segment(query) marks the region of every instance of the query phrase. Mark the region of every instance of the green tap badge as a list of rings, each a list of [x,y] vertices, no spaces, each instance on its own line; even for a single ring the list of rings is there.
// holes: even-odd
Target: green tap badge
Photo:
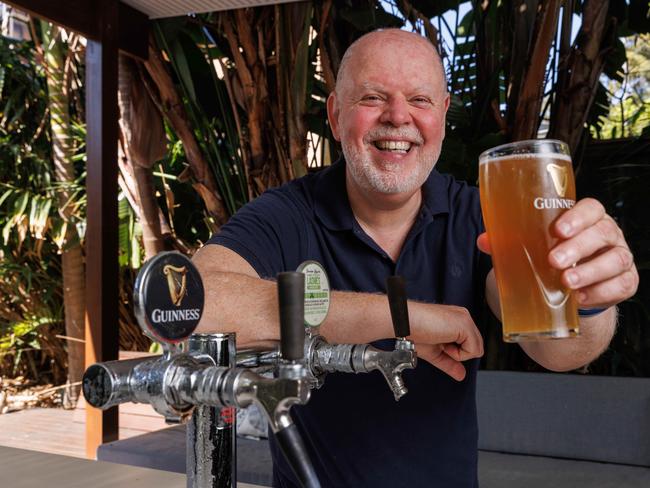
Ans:
[[[328,277],[322,265],[315,261],[304,261],[296,270],[305,274],[305,311],[304,322],[307,327],[319,327],[325,319],[329,310],[330,298],[330,290]]]

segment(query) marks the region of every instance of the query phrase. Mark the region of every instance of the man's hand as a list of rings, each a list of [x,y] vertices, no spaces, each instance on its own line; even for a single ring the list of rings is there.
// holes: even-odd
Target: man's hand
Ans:
[[[578,304],[583,308],[596,307],[610,307],[634,295],[638,287],[639,277],[631,252],[620,228],[598,201],[588,198],[580,201],[571,209],[564,213],[554,224],[553,231],[562,241],[550,251],[549,262],[556,269],[563,270],[562,281],[565,286],[577,291]]]
[[[411,339],[415,342],[418,358],[426,361],[458,381],[462,381],[467,373],[462,361],[483,356],[483,343],[481,335],[466,308],[454,306],[425,304],[416,302],[409,302],[409,308],[412,321],[412,332]]]
[[[634,295],[638,286],[639,278],[632,254],[620,228],[599,202],[590,197],[577,202],[575,206],[561,215],[553,225],[552,233],[561,240],[550,252],[548,259],[550,266],[562,271],[562,281],[565,286],[576,291],[579,305],[583,308],[610,307]],[[483,233],[478,237],[477,244],[481,252],[492,253],[487,234]]]

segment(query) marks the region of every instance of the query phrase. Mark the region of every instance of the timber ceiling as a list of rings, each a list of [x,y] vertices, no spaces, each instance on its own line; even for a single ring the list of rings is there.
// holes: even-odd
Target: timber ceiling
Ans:
[[[213,11],[234,9],[281,3],[286,3],[297,0],[120,0],[124,3],[142,12],[152,19],[185,15],[189,13],[200,13]]]

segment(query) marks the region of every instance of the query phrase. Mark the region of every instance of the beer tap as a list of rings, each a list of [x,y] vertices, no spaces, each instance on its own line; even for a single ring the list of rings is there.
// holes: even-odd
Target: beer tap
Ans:
[[[416,367],[417,357],[414,343],[407,339],[410,330],[404,278],[397,276],[389,276],[385,282],[396,339],[394,351],[381,350],[369,344],[331,344],[319,332],[319,327],[326,317],[329,307],[330,298],[329,281],[323,266],[314,261],[306,261],[297,269],[306,275],[305,302],[305,314],[304,321],[306,328],[305,352],[308,374],[312,387],[320,388],[324,383],[327,373],[339,372],[350,373],[367,373],[378,369],[386,380],[397,401],[407,392],[401,374],[403,370]],[[265,349],[261,350],[248,349],[237,352],[237,365],[260,371],[271,369],[277,361],[277,351]]]
[[[366,373],[375,370],[379,370],[386,380],[397,402],[408,391],[403,381],[401,373],[408,368],[415,368],[417,360],[414,343],[406,338],[410,334],[410,330],[404,280],[399,276],[389,276],[386,282],[392,321],[396,337],[395,350],[389,351],[381,350],[369,344],[329,344],[322,335],[313,335],[308,339],[306,355],[309,359],[310,370],[317,387],[322,384],[327,373],[332,372]]]
[[[307,403],[310,393],[303,360],[304,328],[302,323],[304,276],[300,273],[281,273],[278,277],[278,293],[280,305],[281,341],[277,378],[265,378],[248,369],[235,367],[235,334],[192,334],[201,316],[203,305],[203,289],[199,274],[189,259],[178,253],[161,253],[145,265],[136,282],[136,291],[139,323],[145,332],[163,343],[165,349],[162,356],[93,364],[83,376],[83,393],[90,406],[103,409],[126,402],[148,403],[168,420],[184,421],[189,419],[187,452],[188,488],[234,488],[236,484],[236,457],[233,409],[256,403],[264,411],[289,463],[305,488],[316,488],[320,486],[297,429],[289,413],[291,405]],[[169,294],[159,292],[165,284],[160,277],[172,273],[178,273],[168,284]],[[189,352],[182,352],[177,345],[189,338]],[[191,308],[181,307],[187,299]]]

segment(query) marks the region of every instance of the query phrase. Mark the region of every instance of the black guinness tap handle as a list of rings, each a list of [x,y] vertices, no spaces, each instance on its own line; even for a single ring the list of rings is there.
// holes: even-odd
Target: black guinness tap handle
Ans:
[[[303,488],[319,488],[321,486],[301,437],[295,424],[293,423],[275,433],[276,438],[287,461],[293,470],[300,483]]]
[[[278,274],[277,279],[280,320],[280,341],[281,355],[283,359],[292,361],[302,359],[304,355],[305,327],[304,326],[304,300],[305,298],[304,287],[305,274],[298,272],[284,272]]]
[[[405,285],[405,281],[403,277],[395,275],[396,276],[389,276],[386,280],[386,287],[394,330],[396,337],[407,337],[410,333],[407,299]]]

